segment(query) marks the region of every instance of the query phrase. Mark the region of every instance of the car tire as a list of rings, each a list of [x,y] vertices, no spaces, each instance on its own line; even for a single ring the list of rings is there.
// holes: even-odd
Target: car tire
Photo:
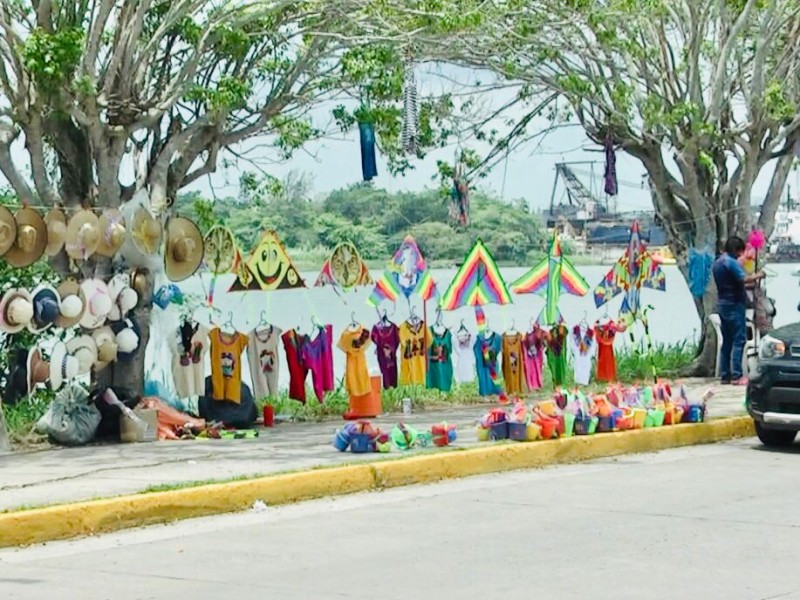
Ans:
[[[792,445],[797,435],[797,431],[768,429],[759,423],[755,421],[755,427],[757,435],[762,444],[768,447],[787,447]]]

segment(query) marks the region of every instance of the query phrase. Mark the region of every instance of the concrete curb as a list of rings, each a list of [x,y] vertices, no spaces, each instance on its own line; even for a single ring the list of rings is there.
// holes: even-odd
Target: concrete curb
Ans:
[[[673,426],[590,436],[572,437],[546,442],[498,444],[460,451],[440,452],[410,457],[398,460],[359,464],[153,493],[139,494],[0,514],[0,547],[19,546],[190,518],[246,510],[258,499],[271,506],[304,500],[519,469],[533,468],[631,453],[638,453],[753,436],[755,427],[749,416],[713,420],[702,424]]]

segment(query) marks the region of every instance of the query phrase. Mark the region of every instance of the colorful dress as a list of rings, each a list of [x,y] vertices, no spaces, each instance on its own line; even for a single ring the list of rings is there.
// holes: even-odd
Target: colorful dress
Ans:
[[[426,349],[431,341],[430,332],[421,321],[415,327],[405,321],[399,328],[399,335],[401,356],[400,373],[400,385],[424,385],[426,381],[425,371],[426,365]]]
[[[571,352],[573,356],[574,376],[575,383],[581,385],[588,385],[591,379],[592,361],[595,355],[597,347],[595,340],[594,330],[587,326],[576,325],[573,329],[569,337],[569,344]]]
[[[552,327],[548,337],[547,348],[547,359],[555,387],[561,385],[565,382],[567,357],[566,340],[568,333],[567,326],[560,324]]]
[[[514,334],[504,334],[502,340],[502,352],[503,360],[502,367],[505,391],[507,394],[521,394],[527,391],[527,387],[524,374],[523,357],[522,335],[518,333]]]
[[[397,351],[400,345],[400,340],[398,327],[393,323],[389,323],[383,326],[380,323],[373,326],[371,333],[371,339],[375,346],[378,363],[382,374],[383,389],[397,388],[398,378]]]
[[[371,385],[365,352],[371,343],[369,331],[360,326],[355,330],[348,328],[342,334],[337,345],[346,355],[345,385],[348,392],[351,396],[362,396],[371,393]]]
[[[502,343],[499,335],[493,332],[487,337],[482,335],[478,335],[473,348],[476,361],[476,368],[480,395],[500,395],[503,391],[499,384],[500,378],[498,363],[498,358],[501,352]]]
[[[254,399],[259,400],[264,398],[277,396],[278,390],[279,357],[278,348],[279,339],[283,330],[271,325],[267,328],[253,330],[249,336],[247,354],[253,389]]]
[[[325,392],[333,390],[328,382],[332,382],[331,368],[327,365],[326,354],[331,346],[330,332],[333,328],[329,325],[325,327],[319,327],[317,336],[313,338],[306,337],[300,349],[300,357],[305,369],[311,373],[314,392],[319,402],[323,401]]]
[[[428,353],[427,387],[431,389],[438,389],[444,392],[449,392],[452,387],[453,378],[452,351],[452,337],[450,331],[446,329],[443,334],[438,334],[431,328],[432,335]]]
[[[218,328],[211,330],[210,339],[211,377],[212,383],[212,396],[214,400],[229,401],[239,404],[241,400],[241,356],[248,343],[248,336],[238,332],[231,334],[225,334]]]
[[[308,370],[303,361],[302,362],[301,352],[303,345],[308,341],[308,336],[300,334],[295,329],[290,329],[282,334],[281,338],[284,346],[290,378],[289,389],[289,398],[305,403],[306,397],[305,381],[307,376]]]
[[[185,341],[181,328],[176,331],[175,343],[173,347],[173,377],[179,398],[186,398],[205,395],[205,363],[204,359],[209,350],[208,329],[199,324],[194,325],[188,325],[189,329],[185,334],[189,339]]]
[[[531,390],[540,389],[543,385],[543,371],[544,355],[547,344],[548,333],[536,324],[532,330],[524,335],[522,343],[523,343],[524,368],[527,386]]]
[[[611,320],[605,324],[597,323],[595,327],[597,343],[598,343],[597,354],[597,368],[596,379],[600,382],[615,382],[617,378],[615,354],[613,345],[616,333],[623,331],[625,327],[621,327]]]
[[[463,330],[456,333],[456,342],[454,346],[454,353],[456,357],[455,380],[459,383],[469,383],[473,382],[475,378],[476,358],[473,350],[472,335],[469,331]]]

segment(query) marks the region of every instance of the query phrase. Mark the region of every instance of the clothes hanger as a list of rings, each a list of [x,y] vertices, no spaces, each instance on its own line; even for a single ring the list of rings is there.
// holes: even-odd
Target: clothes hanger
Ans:
[[[512,321],[511,326],[508,331],[507,333],[512,334],[510,335],[515,335],[517,332],[515,328],[515,319],[512,318]]]
[[[355,316],[355,312],[351,312],[351,322],[348,328],[352,331],[357,331],[360,327],[360,325]]]
[[[228,314],[228,318],[225,322],[221,328],[226,329],[231,333],[236,333],[237,331],[235,326],[233,322],[233,312],[229,310]]]
[[[464,319],[461,319],[460,324],[458,331],[458,333],[461,333],[462,331],[466,333],[469,333],[468,329],[465,326],[465,324]]]

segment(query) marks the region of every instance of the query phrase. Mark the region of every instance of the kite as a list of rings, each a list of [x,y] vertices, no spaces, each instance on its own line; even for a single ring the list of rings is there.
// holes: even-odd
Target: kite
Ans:
[[[594,290],[595,303],[598,308],[608,302],[618,294],[624,292],[624,296],[620,312],[620,319],[627,327],[637,320],[644,320],[645,315],[641,313],[640,298],[641,287],[649,288],[660,291],[665,291],[665,276],[657,261],[650,255],[640,235],[638,221],[634,221],[631,228],[628,246],[619,260]]]
[[[334,248],[330,256],[325,262],[315,284],[316,287],[328,285],[333,285],[345,290],[358,286],[369,285],[374,283],[367,267],[355,246],[350,242],[342,242]]]
[[[539,316],[538,321],[539,325],[553,325],[564,322],[557,305],[562,292],[578,296],[584,296],[590,290],[589,285],[570,262],[563,256],[558,233],[554,231],[548,254],[545,258],[521,277],[511,284],[512,291],[518,294],[538,294],[546,299],[546,304]]]
[[[511,295],[492,256],[479,238],[468,254],[441,300],[441,307],[445,310],[452,310],[464,306],[472,306],[479,307],[491,303],[503,305],[513,302]]]
[[[247,261],[237,261],[237,277],[229,290],[230,292],[241,291],[270,291],[286,289],[293,289],[306,287],[298,269],[294,266],[276,232],[268,229],[261,236],[258,243],[251,253]]]
[[[386,300],[396,302],[401,295],[408,299],[413,293],[417,293],[425,302],[439,294],[426,262],[413,237],[408,234],[399,248],[387,265],[382,276],[377,282],[373,291],[367,300],[370,305],[377,307],[381,301]]]

